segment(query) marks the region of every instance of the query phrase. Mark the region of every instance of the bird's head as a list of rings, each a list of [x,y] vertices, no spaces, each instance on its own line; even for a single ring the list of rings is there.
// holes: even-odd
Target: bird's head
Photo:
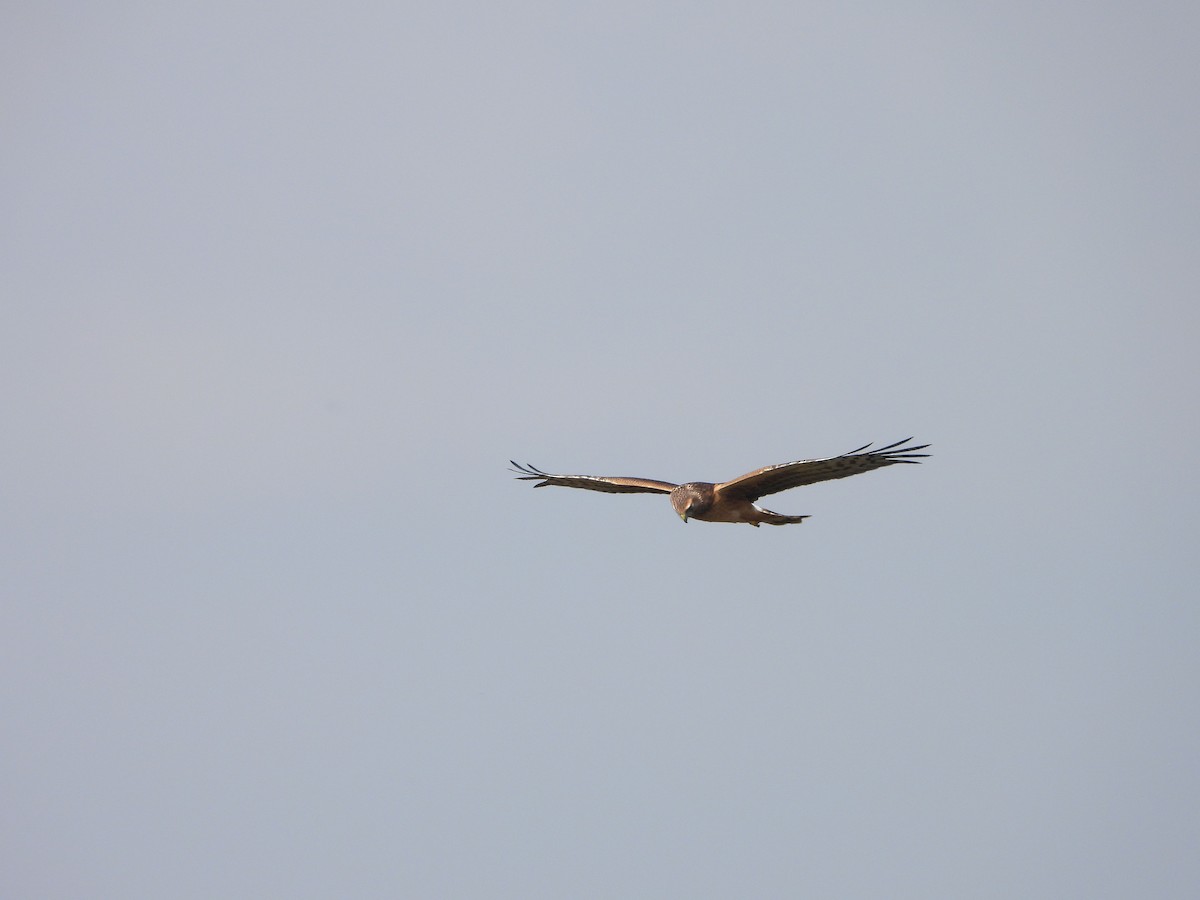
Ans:
[[[685,523],[691,518],[699,517],[711,507],[713,501],[712,492],[712,485],[701,483],[688,483],[676,487],[671,493],[671,501],[674,508],[677,513]]]

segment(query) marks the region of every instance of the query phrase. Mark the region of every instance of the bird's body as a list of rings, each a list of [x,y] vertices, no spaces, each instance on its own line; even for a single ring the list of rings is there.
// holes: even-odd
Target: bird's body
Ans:
[[[691,519],[713,522],[746,523],[756,527],[763,523],[778,525],[801,522],[809,516],[787,516],[761,508],[749,500],[735,495],[719,494],[715,484],[704,482],[692,482],[678,486],[670,494],[673,507],[685,522]]]
[[[673,507],[683,520],[696,519],[700,521],[782,525],[801,522],[809,516],[779,514],[757,506],[754,501],[763,496],[795,487],[844,477],[899,463],[916,463],[930,454],[917,452],[930,445],[906,446],[911,438],[871,451],[868,445],[835,457],[798,461],[760,468],[730,481],[721,483],[691,482],[680,484],[649,479],[620,477],[553,475],[532,467],[512,463],[520,480],[537,480],[535,487],[557,485],[613,493],[669,493]]]

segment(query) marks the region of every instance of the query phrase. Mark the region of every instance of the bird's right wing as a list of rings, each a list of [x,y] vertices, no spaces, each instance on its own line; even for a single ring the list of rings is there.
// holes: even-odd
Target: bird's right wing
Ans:
[[[557,475],[544,472],[532,466],[519,464],[512,460],[513,471],[518,473],[518,480],[529,480],[540,481],[533,487],[538,488],[550,485],[571,487],[611,493],[670,493],[677,485],[667,482],[655,480],[629,477],[613,477],[578,475]]]
[[[869,444],[838,456],[828,458],[803,460],[764,467],[727,482],[716,485],[717,494],[736,496],[753,501],[761,497],[799,486],[846,477],[894,464],[915,464],[930,455],[920,452],[930,445],[908,445],[912,437],[880,448],[872,450]]]

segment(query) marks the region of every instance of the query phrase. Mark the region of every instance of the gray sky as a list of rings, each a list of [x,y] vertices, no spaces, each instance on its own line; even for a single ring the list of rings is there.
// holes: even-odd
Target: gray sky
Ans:
[[[794,3],[217,3],[26,4],[1,15],[0,304],[0,697],[6,734],[0,777],[5,895],[18,898],[407,897],[1189,898],[1200,880],[1200,608],[1196,594],[1200,185],[1195,3],[812,6]],[[530,489],[504,471],[510,456],[556,471],[705,480],[911,434],[934,444],[933,460],[771,497],[770,508],[814,517],[783,529],[680,523],[664,498]]]

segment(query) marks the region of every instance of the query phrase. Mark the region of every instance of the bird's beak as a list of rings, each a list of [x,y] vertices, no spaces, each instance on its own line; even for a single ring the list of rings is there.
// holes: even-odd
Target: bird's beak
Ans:
[[[680,512],[679,514],[684,523],[686,524],[688,520],[688,515],[684,512]]]

